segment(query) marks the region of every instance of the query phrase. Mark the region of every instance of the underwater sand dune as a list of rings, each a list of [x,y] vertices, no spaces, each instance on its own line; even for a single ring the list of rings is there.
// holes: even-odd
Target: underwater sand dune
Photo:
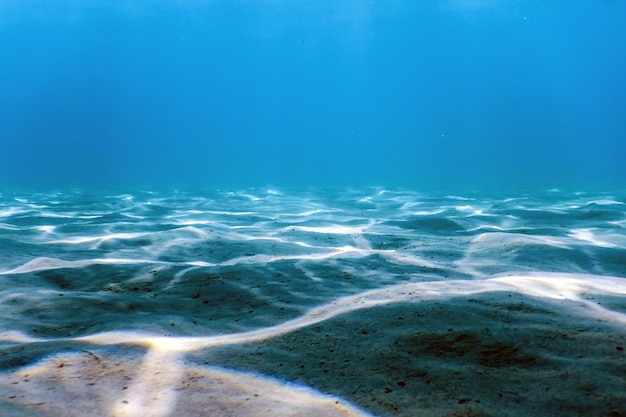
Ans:
[[[626,206],[621,195],[548,192],[524,196],[486,195],[452,196],[375,189],[362,191],[281,192],[274,190],[249,190],[239,193],[188,194],[124,193],[118,196],[84,196],[80,193],[1,196],[0,201],[0,405],[3,415],[99,416],[364,415],[386,416],[519,415],[626,416],[626,233]]]

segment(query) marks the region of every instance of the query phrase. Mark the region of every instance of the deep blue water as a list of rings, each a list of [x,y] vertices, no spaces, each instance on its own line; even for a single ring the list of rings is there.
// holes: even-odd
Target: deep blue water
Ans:
[[[577,189],[623,186],[626,172],[626,3],[617,0],[541,1],[442,0],[338,1],[334,0],[86,1],[3,0],[0,4],[0,187],[37,188],[145,186],[160,187],[320,186],[396,186],[423,189],[454,188],[467,189],[572,187]]]
[[[0,413],[3,417],[48,416],[277,416],[298,415],[403,417],[467,415],[530,416],[626,416],[626,94],[626,1],[611,0],[0,0]]]

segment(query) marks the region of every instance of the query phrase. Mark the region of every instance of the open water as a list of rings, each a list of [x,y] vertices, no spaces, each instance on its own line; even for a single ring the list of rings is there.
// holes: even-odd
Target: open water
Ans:
[[[626,416],[626,3],[618,1],[462,0],[205,0],[85,1],[4,0],[0,2],[0,415],[5,416],[384,416]]]

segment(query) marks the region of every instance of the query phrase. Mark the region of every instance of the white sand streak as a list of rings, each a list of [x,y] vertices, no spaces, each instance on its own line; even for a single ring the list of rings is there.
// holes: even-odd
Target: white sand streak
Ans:
[[[163,337],[146,335],[125,331],[105,332],[72,339],[97,344],[120,344],[124,343],[139,344],[171,352],[185,352],[226,345],[259,342],[297,330],[352,311],[400,302],[418,302],[424,300],[432,300],[490,292],[514,292],[545,299],[572,301],[570,308],[582,310],[589,316],[597,319],[626,325],[626,314],[615,312],[586,300],[581,296],[590,294],[603,295],[626,295],[626,279],[614,277],[603,277],[581,274],[538,273],[527,275],[513,275],[475,281],[465,280],[413,283],[391,286],[337,299],[325,305],[313,309],[301,317],[270,327],[239,333],[205,337]]]
[[[326,304],[311,310],[301,317],[273,326],[245,332],[205,337],[175,337],[155,336],[136,332],[122,331],[103,332],[87,336],[65,339],[44,339],[32,338],[17,331],[4,332],[0,333],[0,341],[23,342],[39,342],[65,340],[74,340],[101,345],[122,344],[139,344],[169,352],[186,352],[227,345],[259,342],[297,330],[352,311],[401,302],[417,302],[425,300],[434,300],[490,292],[513,292],[544,299],[573,301],[566,308],[582,310],[589,316],[597,319],[626,325],[626,314],[609,310],[601,306],[584,299],[582,295],[626,295],[626,279],[582,274],[546,273],[500,276],[484,280],[461,280],[411,283],[401,284],[363,292],[355,295],[339,298]]]
[[[9,270],[0,272],[0,275],[19,274],[47,270],[66,268],[80,268],[98,264],[119,264],[117,265],[130,264],[154,263],[156,262],[152,261],[137,259],[121,259],[113,258],[91,259],[72,261],[68,261],[56,258],[42,257],[38,257],[16,268]]]

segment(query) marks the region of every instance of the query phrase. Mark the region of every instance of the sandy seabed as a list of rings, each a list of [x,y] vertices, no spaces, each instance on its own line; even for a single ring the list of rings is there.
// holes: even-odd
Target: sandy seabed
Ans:
[[[1,416],[482,416],[626,416],[626,192],[568,193],[554,190],[531,194],[470,194],[462,196],[379,189],[282,191],[260,189],[235,192],[185,193],[130,192],[114,194],[89,194],[81,191],[0,194],[0,412]]]

